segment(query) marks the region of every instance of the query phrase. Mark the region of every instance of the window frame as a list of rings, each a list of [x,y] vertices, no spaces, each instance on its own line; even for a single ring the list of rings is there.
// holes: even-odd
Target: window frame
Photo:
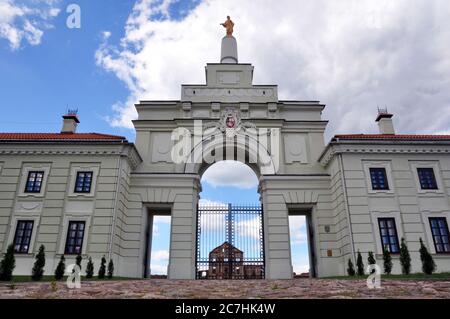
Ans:
[[[32,249],[33,233],[34,235],[35,220],[31,219],[21,219],[16,221],[15,230],[12,243],[14,247],[14,254],[24,255],[29,254],[30,250],[31,247]],[[25,225],[24,232],[26,229],[26,225],[30,223],[31,223],[31,226],[30,235],[26,237],[22,235],[22,241],[21,239],[20,247],[24,246],[24,238],[28,238],[27,249],[28,250],[24,251],[23,252],[21,248],[18,252],[16,249],[17,242],[16,242],[19,229],[19,225],[23,223],[25,223]]]
[[[428,194],[442,194],[444,190],[442,181],[441,176],[441,170],[439,165],[439,161],[410,161],[410,165],[415,183],[416,185],[417,193],[425,195]],[[433,168],[433,170],[436,182],[438,189],[422,189],[418,173],[418,168]]]
[[[373,191],[389,191],[390,189],[390,185],[389,180],[387,174],[386,167],[380,167],[372,166],[368,168],[369,170],[369,176],[371,184],[371,187]],[[374,188],[374,185],[372,177],[372,170],[383,170],[386,187],[387,188]]]
[[[91,198],[95,197],[97,180],[100,170],[100,163],[94,162],[91,163],[71,163],[70,175],[69,180],[67,191],[69,197]],[[82,173],[85,172],[92,172],[90,192],[76,192],[76,185],[78,173]]]
[[[392,175],[391,161],[387,160],[362,160],[363,169],[366,181],[366,188],[368,194],[391,194],[395,193],[395,187]],[[386,173],[387,183],[390,189],[384,189],[374,190],[372,186],[371,174],[370,173],[370,168],[384,168]]]
[[[47,163],[24,163],[21,174],[18,192],[18,197],[32,197],[41,198],[45,196],[47,182],[49,177],[50,173],[51,164]],[[44,172],[43,178],[42,180],[40,192],[26,192],[26,187],[28,183],[28,177],[30,172]]]
[[[420,189],[424,191],[434,191],[439,190],[439,186],[437,180],[434,167],[416,167],[417,175]],[[431,170],[434,181],[435,188],[424,188],[420,177],[420,170]]]
[[[64,247],[64,255],[74,256],[83,254],[83,247],[85,239],[86,231],[86,224],[87,224],[85,220],[69,220],[68,223],[67,228],[66,239]],[[78,253],[74,252],[70,253],[68,250],[70,235],[71,229],[71,225],[75,223],[78,224],[83,224],[83,233],[81,237],[80,251]],[[76,234],[74,238],[75,242],[78,238],[77,235],[80,230],[78,225],[75,231]],[[73,244],[74,248],[79,245]]]
[[[23,191],[23,193],[28,194],[40,194],[42,190],[43,183],[45,176],[45,171],[41,170],[29,170],[27,176],[25,183],[25,187]],[[30,182],[30,177],[33,173],[34,174],[36,175],[34,179],[33,189],[32,190],[28,190],[28,186]],[[42,174],[41,183],[39,187],[39,190],[35,190],[36,182],[36,181],[38,174]]]
[[[385,236],[383,236],[382,232],[381,221],[384,221],[387,225],[388,220],[392,220],[394,225],[393,229],[394,229],[395,233],[395,237],[397,242],[396,244],[398,248],[398,251],[394,252],[392,251],[392,247],[393,243],[391,243],[391,238],[390,240],[391,235],[389,235],[389,229],[392,229],[388,227],[384,228],[387,230],[388,234],[387,236],[388,239],[389,252],[394,255],[396,255],[400,253],[400,243],[398,234],[397,225],[395,217],[378,217],[377,220],[378,225],[381,244],[382,252],[384,252],[386,248],[383,241],[383,237],[387,237]]]
[[[74,186],[73,193],[76,194],[90,194],[92,191],[92,187],[94,175],[94,171],[85,171],[79,170],[81,171],[76,171],[75,181]],[[88,174],[92,175],[90,177],[89,189],[88,191],[84,190],[85,184],[84,185],[85,182],[83,178],[83,181],[82,190],[80,191],[77,190],[78,186],[78,181],[80,174]]]
[[[445,229],[447,233],[446,235],[448,243],[446,244],[450,245],[450,232],[447,220],[447,218],[443,216],[436,216],[432,217],[428,217],[428,219],[431,235],[433,241],[435,252],[436,254],[443,255],[450,254],[450,247],[448,251],[438,251],[435,236],[433,233],[433,229],[432,220],[443,220],[445,224]],[[440,233],[439,237],[444,237]],[[440,229],[440,228],[441,227],[437,228]]]

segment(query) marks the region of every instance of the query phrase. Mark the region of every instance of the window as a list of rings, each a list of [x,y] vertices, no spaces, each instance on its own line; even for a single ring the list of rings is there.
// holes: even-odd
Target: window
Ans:
[[[40,193],[43,181],[44,173],[43,171],[29,171],[28,176],[25,187],[25,193]]]
[[[370,173],[370,177],[373,191],[374,190],[389,190],[389,186],[386,173],[386,169],[384,168],[371,168],[369,169]]]
[[[34,223],[33,221],[18,221],[17,224],[16,232],[14,238],[14,244],[13,242],[15,254],[16,253],[26,254],[28,253],[31,240],[33,227]]]
[[[418,176],[421,189],[426,190],[434,190],[438,189],[438,188],[433,168],[417,168]]]
[[[429,218],[430,222],[431,230],[435,247],[436,253],[450,253],[449,232],[447,221],[443,216],[438,218]]]
[[[68,230],[65,250],[65,254],[73,255],[82,254],[82,248],[85,229],[85,221],[70,221]]]
[[[383,251],[387,248],[392,253],[399,253],[399,244],[397,232],[396,228],[395,219],[393,218],[379,218],[378,220],[380,231],[381,240]]]
[[[74,192],[77,193],[90,193],[91,191],[92,180],[93,172],[77,172],[77,175],[75,183],[75,187]]]

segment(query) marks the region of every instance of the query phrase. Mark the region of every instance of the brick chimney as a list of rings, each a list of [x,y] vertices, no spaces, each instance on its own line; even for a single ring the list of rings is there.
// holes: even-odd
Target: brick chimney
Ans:
[[[70,134],[76,133],[77,126],[80,122],[77,116],[77,110],[69,110],[66,115],[63,116],[63,125],[61,131],[61,133]]]
[[[380,109],[379,107],[378,111],[378,115],[376,121],[378,123],[380,134],[387,135],[394,135],[395,131],[392,119],[393,115],[387,111],[387,107],[386,109]]]

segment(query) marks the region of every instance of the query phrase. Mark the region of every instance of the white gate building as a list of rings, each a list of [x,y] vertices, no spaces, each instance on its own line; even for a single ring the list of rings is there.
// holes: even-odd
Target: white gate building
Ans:
[[[83,257],[91,256],[97,267],[103,255],[114,260],[117,275],[124,277],[144,277],[149,275],[153,215],[171,215],[171,226],[168,277],[172,279],[196,279],[197,206],[201,189],[200,179],[207,168],[218,160],[231,159],[240,161],[250,166],[259,178],[259,192],[263,209],[262,215],[265,273],[265,279],[287,279],[293,276],[290,245],[289,215],[306,215],[307,219],[311,275],[320,277],[345,275],[348,259],[354,260],[358,250],[366,257],[369,251],[373,251],[378,262],[381,266],[383,249],[390,249],[393,255],[394,273],[399,273],[398,248],[402,237],[406,239],[413,261],[413,272],[420,272],[419,241],[421,237],[433,256],[439,271],[450,271],[450,250],[448,225],[450,217],[450,136],[395,135],[391,114],[381,111],[377,119],[381,134],[371,135],[337,135],[325,146],[323,135],[328,122],[321,117],[325,106],[317,101],[279,101],[276,85],[253,85],[253,65],[238,63],[236,39],[228,36],[222,40],[222,55],[220,63],[206,64],[206,85],[182,85],[180,101],[142,101],[135,106],[139,115],[134,124],[137,133],[134,145],[122,137],[91,133],[76,133],[78,118],[74,113],[65,115],[62,133],[0,133],[0,247],[4,253],[10,243],[15,244],[17,265],[14,275],[29,275],[40,244],[45,244],[47,256],[46,274],[52,274],[61,255],[65,255],[69,263],[80,253]]]

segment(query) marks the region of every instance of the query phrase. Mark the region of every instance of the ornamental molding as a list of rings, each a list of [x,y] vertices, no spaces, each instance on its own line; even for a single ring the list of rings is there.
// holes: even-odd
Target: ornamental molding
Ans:
[[[274,90],[270,88],[185,88],[184,91],[185,96],[192,97],[253,97],[274,97]]]
[[[428,145],[395,145],[397,146],[389,145],[381,145],[371,144],[363,146],[343,145],[329,145],[319,160],[320,164],[325,167],[326,167],[330,162],[336,155],[345,153],[352,154],[429,154],[446,155],[450,155],[450,148],[443,148],[438,146]]]
[[[33,150],[19,149],[0,149],[0,155],[13,156],[22,156],[45,155],[56,156],[54,155],[63,156],[122,156],[127,158],[130,164],[133,169],[137,167],[142,161],[141,157],[134,148],[126,148],[128,149],[114,150],[81,150],[83,149],[71,150],[64,149],[56,150],[42,150],[37,149]]]

